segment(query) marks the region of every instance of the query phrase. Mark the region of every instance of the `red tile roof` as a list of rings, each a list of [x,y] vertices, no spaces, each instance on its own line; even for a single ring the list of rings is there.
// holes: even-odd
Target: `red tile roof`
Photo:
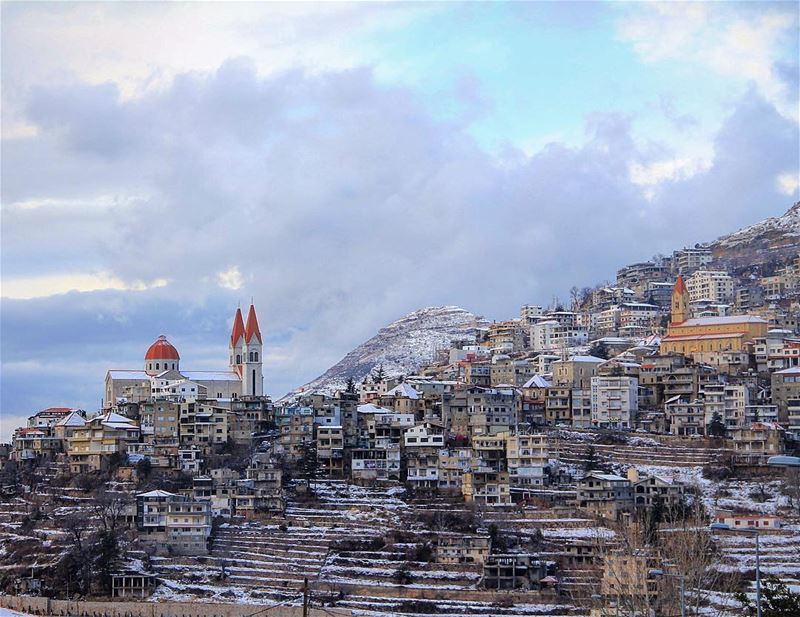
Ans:
[[[239,339],[244,336],[245,332],[245,328],[242,315],[241,309],[237,308],[231,335],[231,346],[235,346]]]
[[[259,343],[263,343],[258,323],[254,306],[251,303],[249,310],[245,330],[245,342],[250,343],[251,339],[255,336]]]
[[[145,360],[179,360],[180,357],[176,348],[172,344],[168,342],[165,336],[161,335],[148,349],[145,356]]]

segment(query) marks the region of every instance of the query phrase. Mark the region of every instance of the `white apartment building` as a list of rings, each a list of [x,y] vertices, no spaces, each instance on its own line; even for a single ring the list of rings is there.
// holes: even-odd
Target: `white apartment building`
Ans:
[[[530,334],[531,348],[536,352],[544,352],[548,351],[555,352],[568,347],[584,345],[588,342],[588,331],[584,328],[572,325],[566,325],[555,319],[547,319],[531,325]]]
[[[745,413],[749,400],[749,394],[747,386],[742,384],[735,385],[720,383],[708,383],[702,389],[706,427],[710,424],[715,414],[719,415],[721,421],[729,428],[743,426],[745,421]]]
[[[684,274],[695,270],[709,263],[713,260],[713,255],[711,249],[707,248],[684,248],[673,253],[673,268],[679,273]]]
[[[531,325],[533,323],[543,316],[544,312],[543,307],[536,305],[523,305],[520,310],[520,318],[523,324]]]
[[[544,470],[549,460],[549,452],[546,434],[517,434],[508,436],[506,440],[506,455],[511,486],[523,487],[540,486],[544,483]]]
[[[591,380],[592,425],[599,428],[631,428],[635,420],[638,409],[638,378],[626,376],[594,376]]]
[[[734,283],[732,278],[727,272],[721,271],[698,270],[687,279],[686,284],[691,302],[708,301],[713,304],[720,304],[732,301],[734,293]]]

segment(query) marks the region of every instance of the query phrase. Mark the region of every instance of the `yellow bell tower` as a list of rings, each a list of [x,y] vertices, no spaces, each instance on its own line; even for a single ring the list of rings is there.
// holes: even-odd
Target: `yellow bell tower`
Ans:
[[[673,290],[671,301],[671,324],[680,324],[684,322],[688,319],[688,309],[689,297],[688,292],[683,280],[682,275],[679,275]]]

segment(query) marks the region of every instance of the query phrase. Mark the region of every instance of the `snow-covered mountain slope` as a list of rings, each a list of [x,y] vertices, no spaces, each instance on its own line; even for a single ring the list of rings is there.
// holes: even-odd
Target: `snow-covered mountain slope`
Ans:
[[[377,335],[357,347],[323,374],[296,391],[332,393],[343,387],[349,377],[361,382],[372,370],[381,365],[388,377],[412,373],[433,360],[437,351],[447,349],[454,340],[475,341],[477,328],[489,325],[482,318],[457,306],[425,307],[408,314],[380,330]]]
[[[716,257],[723,258],[731,258],[754,257],[756,262],[770,256],[777,257],[779,252],[797,251],[800,244],[800,202],[793,205],[783,216],[769,218],[722,237],[710,244]]]

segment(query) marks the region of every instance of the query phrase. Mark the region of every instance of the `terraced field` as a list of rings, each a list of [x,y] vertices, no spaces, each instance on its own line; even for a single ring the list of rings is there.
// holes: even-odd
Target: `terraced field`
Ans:
[[[542,600],[536,592],[528,594],[526,601],[506,602],[499,607],[496,595],[478,589],[482,573],[479,567],[451,566],[413,559],[413,555],[431,542],[432,532],[416,521],[419,511],[469,514],[463,504],[448,498],[421,500],[404,499],[402,488],[376,489],[353,486],[341,481],[326,481],[315,484],[318,501],[291,500],[282,519],[221,526],[216,534],[209,557],[154,559],[153,566],[164,583],[153,599],[179,598],[187,599],[197,595],[248,602],[299,600],[299,590],[306,577],[312,588],[312,602],[350,609],[358,614],[386,617],[390,615],[407,614],[466,615],[580,615],[580,610],[570,601]],[[526,520],[518,525],[521,532],[536,525],[536,520]],[[410,591],[419,598],[409,600]],[[498,524],[507,524],[497,517]]]

